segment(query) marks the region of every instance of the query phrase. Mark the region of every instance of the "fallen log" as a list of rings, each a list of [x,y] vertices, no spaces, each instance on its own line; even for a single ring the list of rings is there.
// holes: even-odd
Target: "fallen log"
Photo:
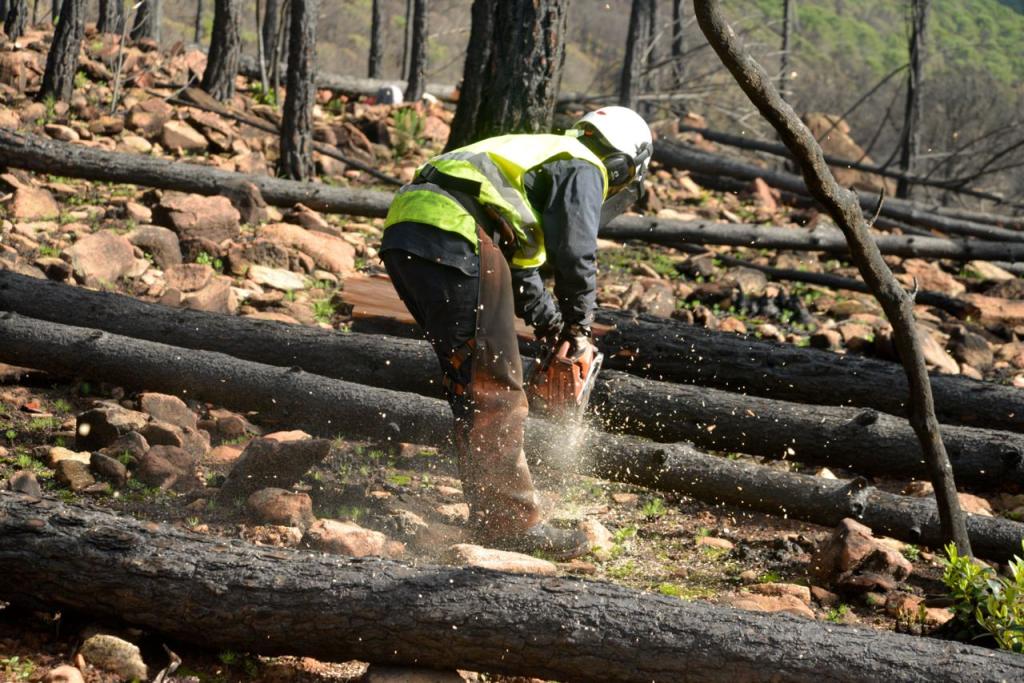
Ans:
[[[212,352],[192,350],[22,317],[11,312],[0,314],[0,361],[67,376],[91,377],[118,384],[186,396],[237,409],[258,411],[263,417],[318,436],[359,438],[447,447],[451,422],[450,411],[444,401],[312,375],[297,368],[285,369],[255,363]],[[760,465],[737,462],[703,453],[686,444],[662,444],[591,430],[580,430],[577,443],[567,443],[565,427],[534,418],[528,420],[526,449],[535,465],[569,470],[690,496],[708,502],[774,514],[825,525],[835,525],[844,517],[855,517],[878,531],[905,541],[936,547],[943,541],[934,501],[907,498],[879,491],[861,479],[847,482],[777,471]],[[1019,553],[1024,526],[1003,518],[971,516],[967,519],[971,542],[977,556],[1004,561]]]
[[[936,179],[920,175],[911,175],[883,167],[827,155],[823,155],[825,163],[838,169],[850,169],[887,178],[903,179],[912,184],[949,190],[956,195],[963,195],[991,201],[1001,205],[1007,199],[982,190],[964,186],[955,180]],[[704,128],[680,124],[679,130],[691,133],[696,133],[703,138],[743,150],[763,153],[792,160],[793,156],[789,148],[780,142],[776,142]],[[972,212],[963,211],[954,217],[961,219],[985,223],[1000,224],[987,218],[994,214],[981,214],[987,219],[978,220]],[[1004,216],[1001,220],[1012,221],[1012,216]],[[934,208],[933,212],[938,213]]]
[[[288,208],[299,203],[319,211],[377,217],[385,216],[392,197],[389,193],[353,189],[225,171],[214,168],[142,155],[114,152],[33,136],[2,127],[0,131],[0,165],[39,172],[100,181],[125,183],[209,195],[220,195],[228,188],[248,181],[256,185],[267,203]]]
[[[110,331],[117,334],[198,349],[213,349],[240,358],[278,366],[299,366],[308,371],[370,385],[422,392],[425,386],[436,386],[436,361],[425,343],[408,339],[389,341],[385,352],[377,335],[343,334],[316,328],[164,307],[108,292],[97,292],[37,279],[0,269],[0,309],[44,320]],[[599,338],[607,354],[606,367],[659,380],[690,383],[806,403],[870,407],[893,414],[902,413],[905,380],[897,364],[704,330],[673,321],[601,309],[602,321],[616,327]],[[1024,433],[1024,393],[1009,387],[952,376],[936,375],[932,377],[939,415],[947,422]],[[387,281],[381,282],[380,299],[397,298]]]
[[[852,470],[859,474],[926,479],[928,475],[918,441],[906,420],[870,409],[802,404],[733,393],[700,386],[654,381],[607,369],[595,387],[591,401],[605,429],[669,442],[688,441],[700,448],[748,454]],[[958,483],[990,489],[1005,484],[1024,484],[1024,434],[968,427],[943,425],[943,437]]]
[[[802,403],[869,407],[895,415],[906,415],[907,381],[898,364],[851,355],[841,355],[733,334],[723,334],[651,316],[601,309],[597,317],[602,322],[616,326],[600,340],[606,352],[605,367],[663,381],[688,383]],[[931,374],[937,414],[942,422],[1024,433],[1024,393],[1011,387],[956,376]]]
[[[407,564],[379,559],[355,559],[298,550],[256,546],[239,541],[191,533],[106,512],[0,491],[0,570],[8,579],[0,587],[0,598],[27,608],[59,608],[117,620],[208,649],[245,651],[253,654],[309,656],[331,661],[356,660],[450,670],[462,669],[573,681],[785,681],[816,683],[824,677],[835,682],[1019,680],[1024,674],[1024,658],[960,643],[719,607],[577,578],[533,577],[479,569]]]
[[[789,192],[808,195],[808,191],[802,178],[794,174],[763,168],[724,157],[710,154],[670,140],[660,140],[655,147],[653,158],[668,167],[686,170],[704,175],[723,175],[747,181],[760,178],[773,187]],[[882,206],[880,215],[915,225],[937,229],[947,233],[971,236],[1000,241],[1019,241],[1023,238],[1020,232],[985,224],[942,216],[925,210],[910,201],[892,198],[887,198]],[[878,197],[858,191],[858,198],[861,206],[869,215],[873,214],[878,203]]]
[[[756,248],[822,252],[847,256],[850,251],[841,232],[834,228],[820,228],[810,231],[804,229],[748,224],[737,224],[708,221],[684,221],[642,216],[619,216],[600,230],[600,237],[615,240],[638,240],[675,247],[680,243],[741,246]],[[1024,232],[1020,244],[975,240],[958,240],[912,235],[874,235],[874,240],[883,254],[906,257],[959,260],[1024,260]]]

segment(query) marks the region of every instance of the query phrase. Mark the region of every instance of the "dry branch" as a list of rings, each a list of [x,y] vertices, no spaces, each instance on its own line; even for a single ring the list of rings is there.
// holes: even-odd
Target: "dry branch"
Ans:
[[[2,313],[0,317],[0,362],[44,370],[58,375],[90,377],[126,386],[173,393],[239,409],[257,411],[264,418],[325,437],[341,436],[446,447],[451,423],[450,410],[442,400],[330,379],[298,370],[267,366],[208,351],[185,351],[181,348]],[[566,449],[564,427],[533,418],[528,422],[526,449],[535,465],[577,469],[600,477],[688,495],[706,501],[833,526],[845,517],[855,517],[880,532],[906,541],[936,547],[944,541],[933,501],[892,495],[867,486],[864,480],[845,482],[786,472],[708,455],[685,444],[656,444],[636,438],[585,430],[580,436],[579,449]],[[1004,561],[1019,551],[1024,526],[1004,518],[969,516],[969,530],[978,556]]]
[[[894,341],[899,351],[909,383],[909,420],[920,441],[930,472],[945,540],[955,542],[962,552],[970,554],[971,548],[964,518],[956,493],[953,472],[942,441],[935,412],[931,388],[913,312],[914,300],[896,280],[871,237],[861,211],[863,199],[852,191],[839,187],[824,160],[821,148],[793,110],[778,94],[764,70],[746,51],[736,39],[715,0],[694,0],[695,15],[708,41],[751,101],[775,128],[802,168],[807,186],[811,193],[829,212],[848,240],[853,258],[863,278],[879,301],[893,327]]]
[[[610,584],[570,578],[540,578],[482,570],[408,564],[376,559],[353,559],[310,552],[260,546],[192,533],[95,510],[0,491],[0,571],[4,576],[0,598],[31,608],[58,607],[116,619],[206,648],[239,650],[266,655],[299,655],[334,661],[349,659],[441,669],[465,669],[575,681],[735,681],[852,682],[865,680],[958,682],[987,679],[1018,680],[1024,675],[1024,659],[1015,655],[952,642],[725,608],[645,593]]]

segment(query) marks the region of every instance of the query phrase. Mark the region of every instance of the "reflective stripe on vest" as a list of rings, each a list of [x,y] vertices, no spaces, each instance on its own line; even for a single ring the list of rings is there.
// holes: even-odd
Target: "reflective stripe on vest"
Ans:
[[[496,211],[512,226],[519,243],[510,265],[517,268],[539,267],[546,259],[540,216],[529,203],[524,186],[524,177],[528,171],[548,161],[561,158],[587,161],[599,169],[602,175],[605,195],[608,188],[607,173],[599,158],[574,137],[562,135],[534,134],[528,135],[508,135],[487,139],[433,158],[426,163],[447,175],[480,183],[479,203]],[[396,223],[409,221],[427,224],[459,234],[477,246],[475,220],[454,197],[433,183],[419,183],[401,187],[389,209],[384,229]]]

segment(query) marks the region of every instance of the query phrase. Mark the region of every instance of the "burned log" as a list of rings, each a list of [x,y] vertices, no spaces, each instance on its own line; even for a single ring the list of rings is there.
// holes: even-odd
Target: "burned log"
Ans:
[[[440,395],[435,358],[424,341],[391,339],[384,347],[379,335],[341,334],[316,328],[163,307],[116,294],[88,290],[36,279],[0,269],[0,309],[44,320],[110,331],[116,334],[197,349],[208,349],[269,365],[299,366],[310,372],[375,386],[386,386],[401,390]],[[868,407],[898,415],[905,409],[899,393],[906,380],[897,364],[710,331],[668,320],[601,309],[599,317],[616,327],[601,337],[600,343],[607,353],[606,367],[657,380],[697,384],[789,401]],[[1024,431],[1024,395],[1013,388],[956,376],[933,376],[937,407],[943,422],[1018,432]],[[881,385],[891,390],[878,392]]]
[[[577,578],[532,577],[478,569],[406,564],[382,559],[355,559],[297,550],[255,546],[243,542],[191,533],[106,512],[0,491],[0,571],[9,578],[0,586],[0,597],[22,607],[68,609],[117,620],[206,648],[246,651],[254,654],[308,656],[335,661],[351,659],[441,669],[464,669],[574,681],[771,681],[783,677],[788,681],[924,681],[1019,680],[1024,674],[1024,660],[1013,654],[952,642],[719,607]]]
[[[654,381],[610,370],[603,372],[591,399],[604,427],[612,431],[648,437],[660,441],[688,441],[700,448],[749,454],[853,470],[859,474],[925,479],[928,475],[918,441],[905,420],[871,409],[803,404],[732,393],[706,387]],[[1024,435],[1011,432],[943,425],[943,436],[958,482],[988,489],[1010,483],[1024,484]]]
[[[444,401],[312,375],[297,368],[286,369],[245,361],[210,351],[186,351],[182,348],[3,313],[0,317],[0,362],[39,369],[59,375],[91,377],[128,386],[187,396],[238,409],[257,411],[265,418],[324,437],[341,436],[446,447],[451,423],[450,411]],[[869,487],[863,479],[846,482],[790,473],[708,455],[687,444],[662,444],[591,430],[580,430],[577,448],[567,447],[565,427],[534,418],[528,421],[526,448],[534,464],[563,469],[568,468],[608,479],[689,495],[705,501],[794,518],[825,525],[836,525],[843,517],[853,517],[895,538],[936,547],[943,541],[934,502],[897,496]],[[971,516],[967,520],[972,546],[978,556],[1003,561],[1019,552],[1024,525],[1006,519]]]
[[[806,195],[810,193],[802,178],[793,174],[760,167],[704,152],[682,144],[666,140],[660,140],[654,151],[654,159],[668,167],[683,169],[704,175],[722,175],[748,181],[760,178],[773,187],[789,192]],[[915,225],[936,229],[952,234],[966,235],[999,241],[1021,241],[1021,232],[987,224],[952,218],[932,213],[907,200],[888,199],[882,208],[880,215]],[[862,208],[869,212],[873,212],[878,202],[878,197],[858,192],[857,197]]]
[[[391,199],[391,194],[238,173],[147,156],[114,152],[32,136],[9,129],[0,129],[0,165],[39,172],[100,181],[125,183],[209,195],[220,195],[226,188],[249,182],[255,184],[268,204],[287,207],[300,203],[319,211],[381,217],[385,215]]]
[[[602,228],[599,235],[603,238],[617,240],[640,240],[674,247],[681,243],[742,246],[753,248],[780,249],[821,252],[847,256],[850,249],[839,229],[821,228],[810,231],[802,229],[746,224],[734,224],[709,221],[688,221],[636,216],[621,216]],[[1024,238],[1017,243],[974,240],[956,240],[914,235],[872,235],[882,254],[896,256],[964,261],[975,260],[1024,260]]]

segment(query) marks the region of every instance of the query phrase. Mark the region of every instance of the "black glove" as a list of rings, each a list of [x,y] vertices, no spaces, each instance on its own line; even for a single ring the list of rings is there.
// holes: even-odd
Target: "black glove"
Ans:
[[[569,347],[567,357],[571,360],[577,359],[581,356],[589,349],[595,348],[592,339],[592,332],[589,326],[577,324],[567,324],[563,326],[558,338],[559,346],[564,342],[569,342]]]
[[[539,324],[534,326],[534,334],[535,338],[541,345],[544,350],[550,350],[555,348],[559,341],[561,332],[563,327],[561,318],[558,317],[546,324]]]

